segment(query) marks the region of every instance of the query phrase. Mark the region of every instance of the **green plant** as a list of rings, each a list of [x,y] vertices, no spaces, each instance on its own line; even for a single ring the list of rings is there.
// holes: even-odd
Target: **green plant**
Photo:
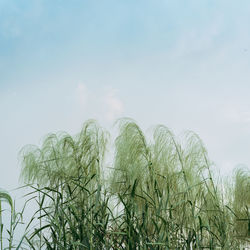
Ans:
[[[11,196],[5,191],[0,191],[0,236],[1,250],[3,249],[3,228],[4,226],[2,220],[3,222],[2,217],[2,212],[3,214],[2,206],[2,202],[7,202],[11,209],[11,215],[12,217],[13,209],[13,204]]]
[[[194,132],[187,132],[181,142],[169,129],[161,125],[154,128],[153,139],[149,141],[135,122],[130,119],[120,119],[119,124],[119,134],[115,141],[115,150],[113,164],[109,175],[105,174],[105,156],[109,134],[91,120],[85,123],[81,132],[73,137],[65,133],[51,134],[46,137],[41,147],[27,146],[22,150],[23,162],[21,179],[29,185],[31,190],[28,196],[37,203],[37,210],[32,217],[22,241],[33,249],[170,249],[240,249],[241,245],[249,242],[249,218],[249,170],[237,170],[230,186],[223,183],[219,184],[212,172],[212,167],[205,148],[199,137]],[[241,222],[245,223],[243,228]]]

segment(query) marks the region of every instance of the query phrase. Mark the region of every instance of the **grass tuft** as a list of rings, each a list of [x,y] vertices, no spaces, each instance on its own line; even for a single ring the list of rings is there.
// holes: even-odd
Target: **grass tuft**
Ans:
[[[22,159],[22,169],[21,180],[29,186],[30,190],[27,197],[36,202],[37,209],[26,227],[24,235],[19,242],[18,249],[44,249],[224,249],[240,249],[244,245],[249,244],[250,236],[250,173],[249,169],[238,168],[229,182],[218,183],[218,177],[212,173],[212,164],[209,160],[207,152],[200,138],[193,132],[186,132],[181,142],[167,127],[162,125],[156,126],[154,130],[152,140],[147,139],[140,127],[131,119],[120,119],[117,123],[120,132],[115,141],[115,151],[111,173],[107,178],[104,174],[105,168],[105,157],[109,133],[103,129],[94,121],[87,121],[78,135],[72,136],[65,133],[51,134],[45,138],[41,147],[27,146],[21,151]],[[0,200],[4,199],[13,207],[11,198],[0,194]],[[12,220],[14,225],[18,221],[16,213]],[[11,239],[15,228],[9,229]],[[14,248],[11,242],[9,249]]]

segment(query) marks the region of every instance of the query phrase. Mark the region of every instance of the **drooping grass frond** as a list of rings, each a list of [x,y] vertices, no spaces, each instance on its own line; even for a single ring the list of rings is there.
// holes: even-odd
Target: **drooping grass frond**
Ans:
[[[235,216],[235,221],[236,229],[238,236],[245,237],[247,236],[250,237],[250,170],[246,168],[237,168],[234,173],[234,181],[233,200],[232,209],[234,210]]]
[[[94,121],[89,121],[84,124],[82,131],[74,137],[72,137],[66,133],[49,134],[44,140],[41,148],[33,146],[27,146],[22,149],[21,154],[23,155],[21,179],[29,183],[38,183],[42,185],[50,184],[52,185],[64,180],[71,176],[81,175],[85,176],[93,174],[100,175],[100,167],[104,157],[105,150],[107,139],[107,133],[102,130]]]
[[[13,208],[13,202],[11,197],[8,193],[8,192],[1,190],[0,191],[0,202],[7,202],[11,208],[12,211]]]
[[[3,232],[4,228],[3,221],[3,212],[4,212],[2,208],[2,204],[3,202],[7,203],[10,207],[11,209],[11,213],[10,217],[12,220],[13,210],[13,202],[11,196],[8,194],[9,193],[3,190],[0,190],[0,246],[1,250],[3,249]],[[11,242],[12,238],[10,236],[9,242]],[[11,229],[8,231],[11,232]]]
[[[186,132],[183,138],[176,137],[167,127],[160,125],[155,127],[152,140],[149,140],[137,124],[132,120],[127,118],[118,120],[119,133],[115,141],[115,151],[111,175],[104,182],[104,160],[108,138],[108,133],[100,127],[93,121],[86,122],[78,135],[72,136],[66,133],[50,134],[45,138],[41,147],[27,146],[22,150],[23,162],[21,179],[30,184],[38,206],[38,210],[34,215],[29,226],[31,234],[25,235],[25,243],[36,249],[112,249],[237,249],[249,239],[249,230],[247,226],[249,222],[249,171],[237,170],[229,190],[225,184],[218,185],[206,150],[200,138],[194,132]],[[34,225],[35,220],[39,223]]]
[[[149,149],[145,138],[141,130],[138,125],[129,119],[120,120],[119,128],[120,126],[120,133],[115,142],[116,149],[114,165],[115,171],[113,176],[112,187],[115,190],[119,189],[124,191],[128,186],[132,186],[136,179],[140,185],[144,185],[146,180],[147,176],[151,164],[151,157]]]
[[[235,210],[239,211],[244,210],[246,206],[250,207],[250,171],[247,169],[241,168],[237,168],[235,171],[235,179],[234,198],[234,206]]]

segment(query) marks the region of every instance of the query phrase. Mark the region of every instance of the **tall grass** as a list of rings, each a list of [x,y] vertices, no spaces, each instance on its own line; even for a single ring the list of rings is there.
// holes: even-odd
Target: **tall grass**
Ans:
[[[3,248],[3,232],[4,226],[2,216],[4,215],[2,215],[4,211],[3,211],[2,207],[2,203],[5,202],[8,204],[11,210],[11,214],[12,214],[13,208],[13,204],[11,196],[5,191],[1,190],[3,191],[0,191],[0,249],[2,250]],[[11,237],[10,238],[11,240]]]
[[[136,123],[129,119],[121,119],[119,123],[119,134],[115,141],[115,153],[110,175],[105,175],[105,156],[109,134],[100,127],[93,121],[87,121],[78,135],[73,137],[65,133],[51,134],[46,137],[41,147],[27,146],[22,150],[23,162],[21,180],[28,184],[31,190],[27,196],[36,201],[37,209],[27,226],[22,244],[28,244],[30,249],[241,249],[244,244],[249,244],[250,238],[250,218],[249,214],[250,200],[250,175],[248,169],[239,169],[235,171],[234,176],[229,184],[218,182],[219,178],[212,173],[212,165],[208,158],[205,147],[197,135],[188,131],[181,143],[169,129],[162,125],[155,127],[152,140],[149,141]]]

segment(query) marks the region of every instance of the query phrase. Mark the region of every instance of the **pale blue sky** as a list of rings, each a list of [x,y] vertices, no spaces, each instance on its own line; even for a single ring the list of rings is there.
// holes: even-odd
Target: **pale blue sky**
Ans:
[[[244,163],[250,166],[250,67],[250,2],[246,0],[237,1],[229,0],[112,0],[83,0],[79,1],[53,0],[40,0],[0,0],[0,145],[0,188],[11,189],[16,187],[20,168],[17,159],[18,151],[26,144],[39,144],[42,137],[48,133],[64,130],[76,134],[85,120],[95,118],[104,126],[109,129],[118,117],[128,116],[133,118],[144,128],[161,123],[166,125],[178,134],[187,129],[191,129],[199,134],[207,146],[210,157],[215,163],[217,168],[226,173],[239,163]]]

